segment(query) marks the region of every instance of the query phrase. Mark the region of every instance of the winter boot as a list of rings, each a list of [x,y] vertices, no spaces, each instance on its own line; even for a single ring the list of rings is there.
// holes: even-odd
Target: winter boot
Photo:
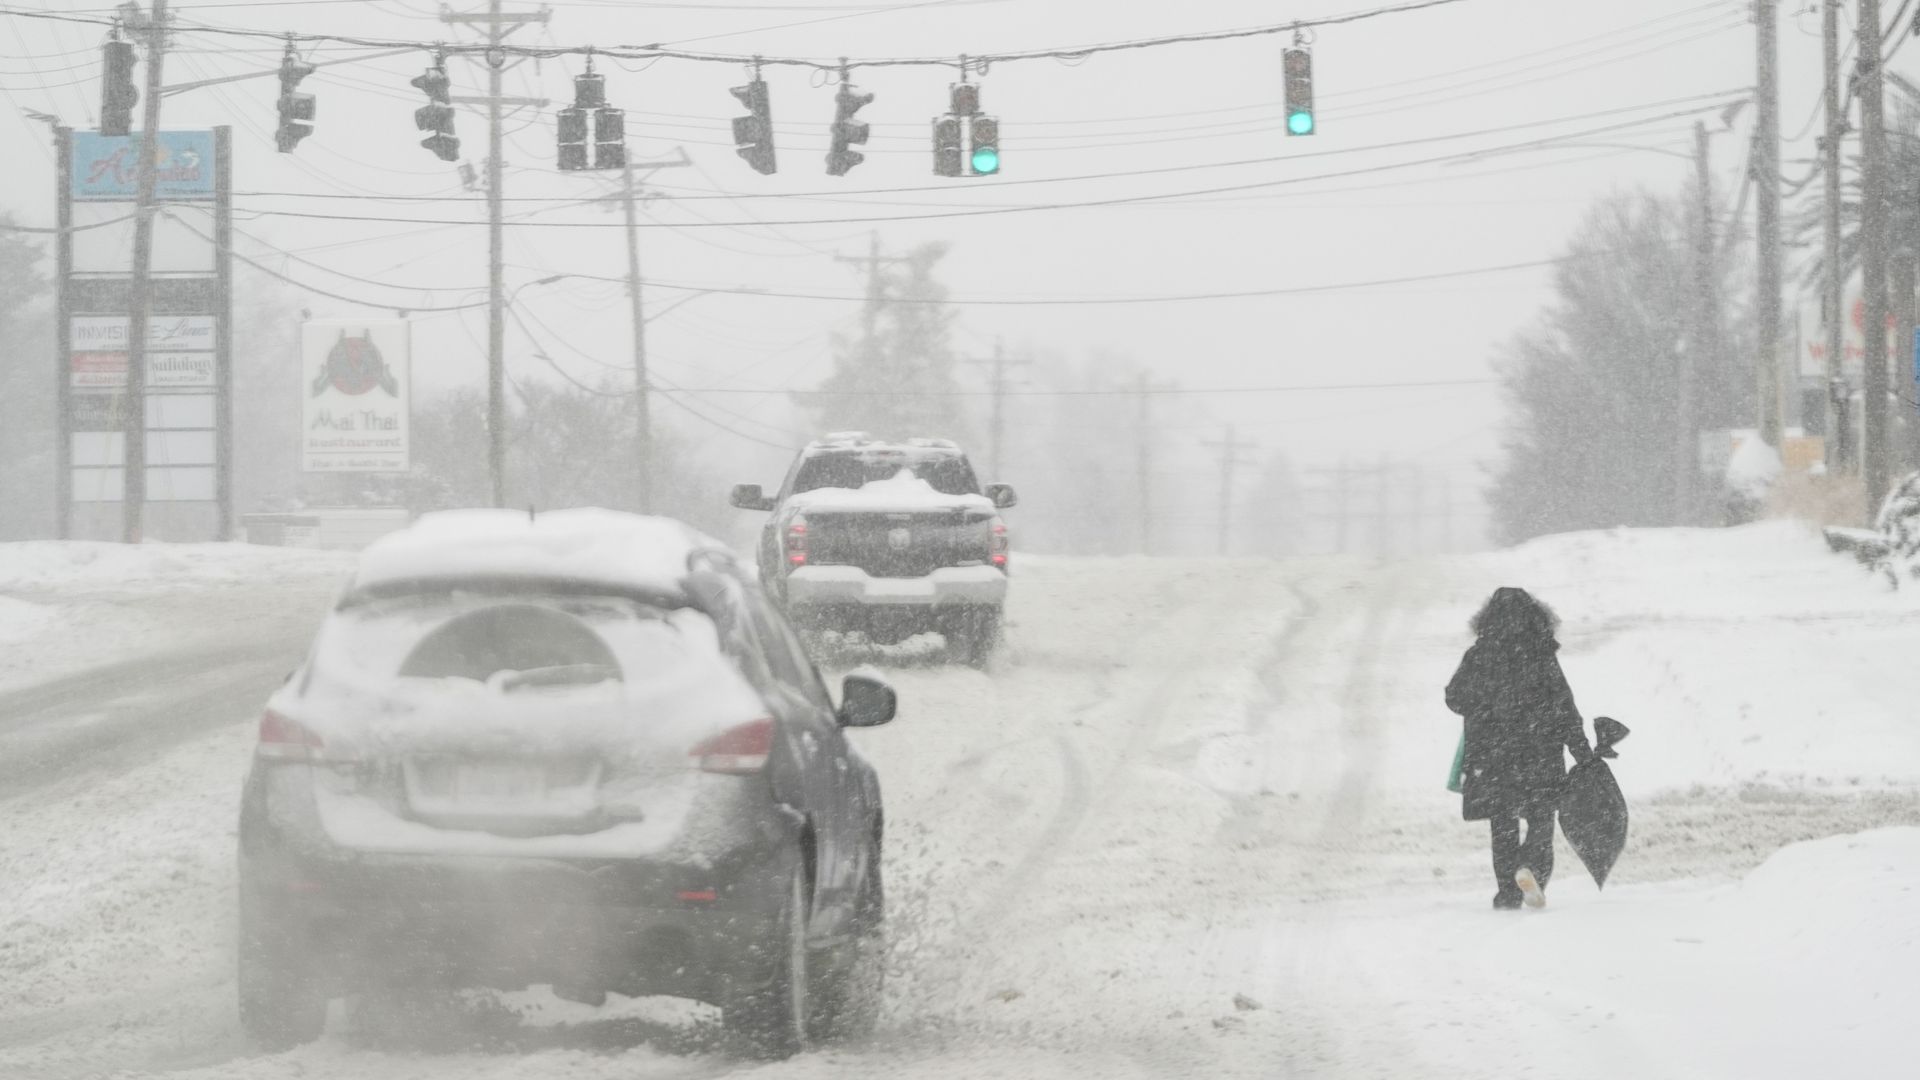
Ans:
[[[1515,873],[1515,882],[1521,891],[1526,906],[1537,909],[1545,907],[1546,899],[1544,891],[1530,868],[1522,867]]]

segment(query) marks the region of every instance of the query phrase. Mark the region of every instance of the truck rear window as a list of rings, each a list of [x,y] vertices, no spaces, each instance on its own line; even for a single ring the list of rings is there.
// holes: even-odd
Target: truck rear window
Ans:
[[[967,460],[957,455],[919,456],[896,452],[855,452],[821,454],[804,460],[794,476],[792,494],[827,488],[857,489],[868,483],[893,478],[904,468],[942,494],[951,495],[979,494],[978,482]]]

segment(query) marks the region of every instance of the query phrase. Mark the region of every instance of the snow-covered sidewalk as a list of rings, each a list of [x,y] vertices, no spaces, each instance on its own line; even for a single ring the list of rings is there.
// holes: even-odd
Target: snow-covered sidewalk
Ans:
[[[352,553],[223,543],[129,545],[83,541],[0,542],[0,689],[19,686],[109,663],[123,662],[147,654],[255,636],[305,632],[317,608],[352,568]]]

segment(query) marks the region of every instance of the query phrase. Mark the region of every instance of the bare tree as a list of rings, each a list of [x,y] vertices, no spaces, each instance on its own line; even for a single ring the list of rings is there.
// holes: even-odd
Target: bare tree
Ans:
[[[1731,328],[1744,326],[1748,297],[1736,282],[1732,251],[1723,248],[1713,277],[1726,323],[1714,337],[1722,343],[1717,355],[1689,355],[1689,326],[1698,285],[1690,254],[1695,221],[1683,200],[1625,193],[1608,196],[1592,208],[1556,271],[1556,299],[1533,329],[1519,333],[1495,361],[1515,414],[1489,497],[1497,531],[1510,541],[1551,532],[1625,525],[1664,525],[1673,520],[1674,433],[1681,428],[1676,404],[1682,363],[1692,365],[1701,429],[1736,426],[1752,412],[1753,386],[1741,357],[1750,355]]]

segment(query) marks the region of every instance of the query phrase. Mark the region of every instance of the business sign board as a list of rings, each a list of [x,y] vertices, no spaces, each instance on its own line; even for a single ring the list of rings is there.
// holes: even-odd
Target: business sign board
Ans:
[[[69,196],[75,201],[133,201],[137,196],[138,149],[145,140],[141,135],[113,136],[79,130],[72,132],[72,167]],[[162,131],[154,141],[155,197],[162,201],[185,200],[211,200],[215,198],[215,136],[210,131]]]
[[[73,392],[69,398],[69,429],[74,432],[117,432],[125,430],[127,422],[127,398],[122,390],[87,390]]]
[[[71,271],[80,277],[129,277],[132,272],[135,228],[132,203],[98,201],[70,203],[73,228],[71,235]],[[163,205],[153,220],[150,272],[157,277],[213,277],[219,258],[214,243],[214,207],[210,204],[173,203]]]
[[[1827,371],[1828,333],[1820,303],[1815,301],[1803,304],[1799,324],[1801,342],[1798,354],[1798,370],[1803,377],[1826,377]],[[1865,352],[1865,304],[1863,295],[1855,286],[1845,294],[1843,308],[1845,315],[1842,324],[1842,373],[1856,384],[1860,380]],[[1889,360],[1898,360],[1903,349],[1898,335],[1895,315],[1890,310],[1885,318],[1887,356]]]
[[[211,351],[197,352],[151,352],[147,353],[146,388],[151,391],[158,391],[191,388],[213,388],[216,384],[215,354]]]
[[[210,388],[216,385],[215,318],[207,315],[156,315],[149,318],[147,338],[147,389],[157,391],[185,388]],[[127,387],[129,318],[123,315],[81,315],[70,318],[70,386],[75,390],[119,390]]]
[[[302,469],[312,472],[400,472],[410,468],[410,324],[404,320],[366,320],[358,321],[309,321],[302,328]]]

